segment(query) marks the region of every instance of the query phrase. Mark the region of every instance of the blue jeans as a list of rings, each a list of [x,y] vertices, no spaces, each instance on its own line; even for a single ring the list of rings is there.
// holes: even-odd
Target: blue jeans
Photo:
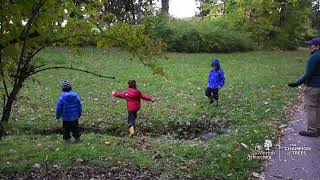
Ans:
[[[139,111],[128,111],[128,127],[134,126],[135,128],[135,121],[137,117],[137,112]]]

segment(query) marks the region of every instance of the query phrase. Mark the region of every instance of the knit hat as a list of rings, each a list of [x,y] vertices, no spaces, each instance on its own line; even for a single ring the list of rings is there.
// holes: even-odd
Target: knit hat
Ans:
[[[71,88],[71,83],[67,80],[63,80],[62,83],[62,89],[66,89]]]

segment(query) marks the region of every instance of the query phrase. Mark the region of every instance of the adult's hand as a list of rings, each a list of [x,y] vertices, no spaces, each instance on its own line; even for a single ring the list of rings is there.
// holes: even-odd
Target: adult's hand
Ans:
[[[288,86],[291,87],[297,87],[299,85],[296,83],[289,83]]]

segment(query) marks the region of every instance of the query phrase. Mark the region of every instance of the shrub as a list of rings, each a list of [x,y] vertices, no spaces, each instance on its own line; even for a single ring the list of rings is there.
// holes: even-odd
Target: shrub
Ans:
[[[221,52],[244,51],[253,50],[255,46],[248,33],[246,33],[234,30],[225,22],[221,20],[199,19],[184,20],[174,19],[169,17],[163,16],[158,16],[147,19],[144,23],[147,31],[155,38],[159,39],[163,39],[167,44],[168,50],[176,52]]]

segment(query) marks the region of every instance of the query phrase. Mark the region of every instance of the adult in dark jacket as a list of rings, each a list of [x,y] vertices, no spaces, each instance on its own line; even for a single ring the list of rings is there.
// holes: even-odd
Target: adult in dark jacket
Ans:
[[[292,87],[296,87],[305,84],[304,95],[304,104],[305,102],[304,108],[306,112],[307,124],[307,130],[298,132],[303,136],[316,137],[320,136],[320,38],[315,38],[311,40],[304,43],[307,45],[311,54],[307,64],[306,72],[297,82],[288,84],[288,86]]]
[[[64,80],[63,82],[62,80],[62,92],[58,100],[56,107],[56,118],[57,122],[62,116],[63,124],[63,139],[68,142],[71,137],[69,132],[72,132],[72,136],[74,137],[76,142],[80,142],[80,135],[81,137],[78,121],[79,117],[80,118],[82,111],[82,106],[80,98],[77,94],[76,92],[71,91],[71,84],[68,80]]]

